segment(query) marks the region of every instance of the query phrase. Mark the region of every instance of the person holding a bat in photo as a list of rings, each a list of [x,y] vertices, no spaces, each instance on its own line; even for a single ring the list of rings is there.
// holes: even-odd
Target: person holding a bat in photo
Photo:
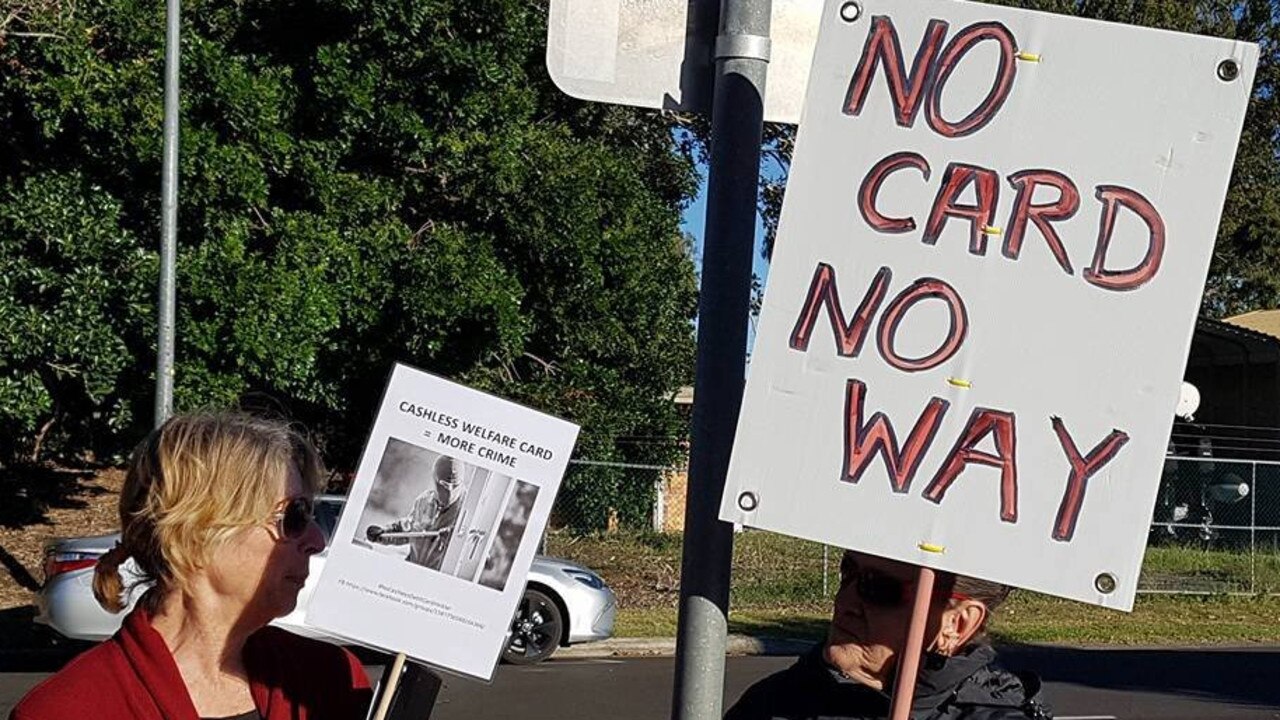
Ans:
[[[407,561],[439,571],[462,507],[461,500],[465,492],[462,482],[464,466],[452,457],[442,456],[433,464],[431,484],[415,500],[409,514],[385,526],[370,525],[365,532],[370,541],[384,544],[409,545]]]
[[[815,719],[880,720],[889,717],[896,662],[905,643],[918,569],[905,564],[847,550],[841,561],[841,577],[827,640],[802,657],[791,667],[764,679],[749,688],[725,716],[726,720],[790,720]],[[1011,590],[1005,585],[938,572],[925,633],[926,643],[910,715],[913,720],[1050,720],[1052,716],[1039,697],[1040,682],[1033,674],[1015,675],[997,666],[995,650],[986,642],[985,630],[989,618]]]
[[[267,624],[293,611],[308,575],[310,557],[325,548],[325,539],[313,516],[313,497],[324,483],[318,457],[310,443],[284,424],[236,413],[176,415],[152,432],[133,453],[119,502],[121,541],[97,562],[92,588],[99,603],[111,613],[125,610],[133,590],[121,577],[120,564],[130,560],[149,586],[114,637],[89,650],[31,691],[13,710],[9,720],[85,717],[107,720],[196,720],[200,718],[230,718],[236,720],[351,720],[365,717],[373,696],[360,661],[336,645],[297,636]]]

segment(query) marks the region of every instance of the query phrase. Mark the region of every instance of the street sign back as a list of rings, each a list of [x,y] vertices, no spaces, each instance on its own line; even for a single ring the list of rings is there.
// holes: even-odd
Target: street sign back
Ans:
[[[562,91],[580,99],[617,104],[709,114],[711,101],[711,72],[719,0],[552,0],[549,11],[547,65],[551,78]],[[820,0],[772,0],[771,53],[765,104],[765,121],[798,124],[822,6]]]

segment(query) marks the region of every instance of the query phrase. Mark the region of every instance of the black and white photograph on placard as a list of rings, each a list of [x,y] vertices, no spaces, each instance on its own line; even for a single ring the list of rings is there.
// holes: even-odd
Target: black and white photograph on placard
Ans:
[[[475,582],[482,567],[486,549],[495,542],[496,536],[494,530],[500,520],[500,514],[505,500],[515,482],[512,477],[491,472],[477,467],[473,474],[470,491],[458,521],[456,538],[445,553],[442,571],[460,578]]]
[[[389,438],[387,442],[354,539],[355,543],[379,551],[404,557],[408,562],[434,570],[440,570],[468,489],[468,467],[455,458],[394,438]]]
[[[487,559],[478,581],[480,584],[500,591],[504,589],[522,540],[539,491],[537,486],[517,479],[516,488],[508,502],[495,538],[490,547]]]
[[[373,551],[399,556],[414,565],[502,591],[538,493],[537,486],[396,438],[388,439],[352,542]]]
[[[499,516],[513,487],[513,478],[462,461],[452,456],[392,437],[387,441],[366,503],[359,521],[353,543],[372,551],[403,557],[407,562],[475,583],[484,568],[483,558],[497,542],[495,532],[503,518]]]

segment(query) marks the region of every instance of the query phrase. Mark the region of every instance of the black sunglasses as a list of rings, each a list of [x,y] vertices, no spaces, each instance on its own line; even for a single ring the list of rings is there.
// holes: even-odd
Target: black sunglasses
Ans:
[[[841,589],[847,588],[850,583],[855,584],[858,595],[862,601],[868,605],[883,608],[895,608],[904,606],[913,600],[911,591],[916,582],[897,578],[871,568],[859,568],[854,561],[846,559],[841,562]],[[963,600],[970,599],[966,595],[952,591],[948,593],[947,587],[940,582],[934,585],[934,596]]]
[[[315,516],[314,505],[312,499],[307,497],[296,497],[289,500],[282,509],[276,512],[273,517],[279,536],[286,539],[295,540],[303,536],[307,531]]]
[[[908,591],[910,583],[870,568],[859,568],[855,566],[850,574],[842,567],[841,580],[842,588],[854,583],[859,598],[868,605],[884,608],[893,608],[905,605],[908,601]]]

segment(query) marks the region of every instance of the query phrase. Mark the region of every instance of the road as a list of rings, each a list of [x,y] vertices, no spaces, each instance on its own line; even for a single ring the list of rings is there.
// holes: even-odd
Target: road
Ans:
[[[1035,667],[1046,680],[1046,691],[1060,720],[1105,720],[1280,720],[1280,649],[1266,648],[1179,650],[1095,650],[1025,647],[1003,651],[1006,663],[1012,667]],[[669,717],[673,667],[671,658],[555,660],[533,667],[501,666],[492,685],[450,677],[442,690],[433,720],[469,720],[519,715],[525,720],[563,720],[574,718],[633,720]],[[724,697],[731,704],[751,682],[792,663],[793,657],[741,657],[727,660]],[[0,717],[5,717],[18,698],[53,669],[48,661],[31,663],[27,668],[9,661],[0,668]],[[370,666],[371,675],[380,674],[381,667]]]

